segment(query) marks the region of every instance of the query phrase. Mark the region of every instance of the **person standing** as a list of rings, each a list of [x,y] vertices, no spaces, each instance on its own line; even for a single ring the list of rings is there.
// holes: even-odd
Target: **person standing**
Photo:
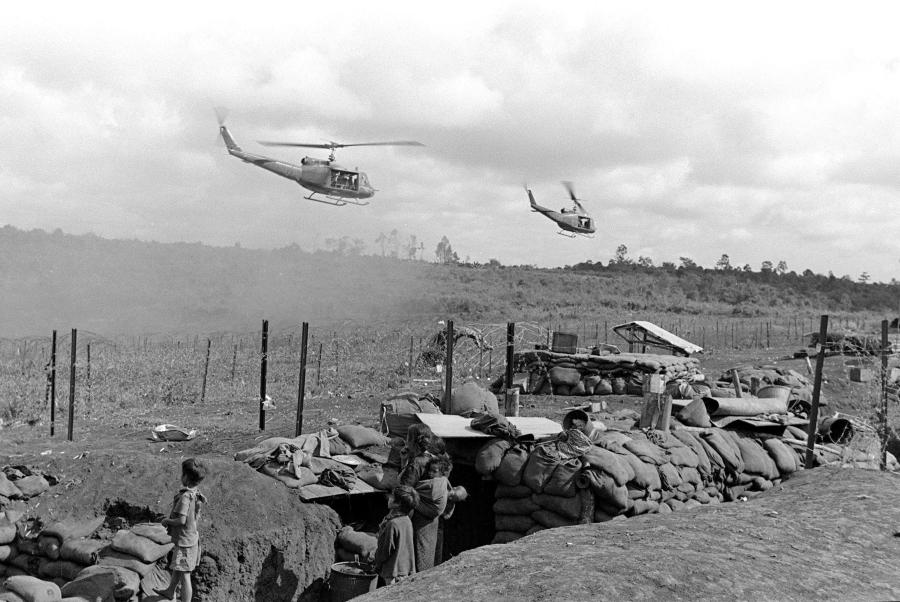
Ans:
[[[395,487],[388,500],[389,513],[379,525],[377,547],[373,564],[383,585],[390,585],[416,573],[414,538],[414,533],[410,515],[419,502],[419,496],[413,487],[400,485]]]

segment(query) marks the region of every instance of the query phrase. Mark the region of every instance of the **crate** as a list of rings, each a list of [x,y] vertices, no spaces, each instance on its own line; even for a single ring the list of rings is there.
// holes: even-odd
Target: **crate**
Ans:
[[[553,332],[551,351],[559,353],[575,354],[577,350],[577,345],[578,335],[569,333],[557,332]]]
[[[642,390],[643,394],[659,394],[663,392],[665,387],[665,382],[664,377],[661,373],[644,374]]]
[[[849,376],[851,381],[863,383],[872,381],[875,377],[874,371],[870,368],[851,367]]]

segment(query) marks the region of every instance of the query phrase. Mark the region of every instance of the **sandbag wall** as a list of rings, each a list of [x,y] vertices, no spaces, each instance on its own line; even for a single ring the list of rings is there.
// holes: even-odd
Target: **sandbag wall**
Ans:
[[[57,521],[37,530],[34,523],[11,511],[0,512],[0,601],[35,600],[57,600],[70,598],[90,600],[139,600],[142,596],[155,596],[153,588],[165,589],[169,583],[169,574],[163,563],[173,545],[165,528],[158,524],[145,524],[117,531],[110,541],[96,537],[104,522],[103,518]]]
[[[605,355],[565,354],[542,350],[533,350],[519,353],[514,358],[516,372],[529,372],[529,392],[537,394],[573,395],[642,394],[644,375],[665,371],[667,381],[682,378],[692,378],[700,373],[698,359],[667,355],[623,353]]]
[[[793,369],[775,366],[760,366],[745,365],[735,367],[743,394],[755,395],[759,388],[768,385],[774,385],[785,386],[789,388],[788,404],[793,413],[805,417],[811,407],[813,388],[813,383],[805,376]],[[714,396],[730,397],[736,395],[733,388],[732,371],[730,370],[722,374],[716,383],[710,385],[715,388]],[[828,403],[824,395],[820,393],[820,405]]]
[[[605,431],[597,443],[576,456],[568,445],[555,441],[532,444],[493,438],[480,449],[476,458],[476,471],[485,476],[490,476],[498,482],[493,507],[496,533],[492,543],[505,543],[546,528],[605,521],[655,512],[668,513],[736,499],[748,491],[767,490],[803,466],[803,458],[798,450],[776,437],[759,439],[730,430],[707,429],[701,430],[678,430],[671,433],[634,431]]]

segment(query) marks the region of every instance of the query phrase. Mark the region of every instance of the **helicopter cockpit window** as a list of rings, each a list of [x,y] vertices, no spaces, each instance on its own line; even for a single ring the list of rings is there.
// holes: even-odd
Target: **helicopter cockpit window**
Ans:
[[[370,184],[367,175],[364,173],[360,173],[359,176],[360,180],[360,184],[368,187]]]

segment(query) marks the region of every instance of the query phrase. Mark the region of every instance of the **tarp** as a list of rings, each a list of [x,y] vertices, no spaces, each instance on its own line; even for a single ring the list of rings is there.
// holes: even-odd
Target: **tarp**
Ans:
[[[453,415],[437,414],[425,414],[419,413],[415,416],[430,428],[437,435],[443,438],[487,438],[492,435],[470,428],[471,418]],[[508,421],[517,427],[523,435],[533,435],[537,438],[562,432],[562,425],[548,418],[540,417],[507,417]]]
[[[652,323],[645,321],[633,321],[613,327],[613,331],[627,341],[631,345],[652,346],[670,350],[688,356],[694,353],[702,352],[703,348],[687,341]]]

